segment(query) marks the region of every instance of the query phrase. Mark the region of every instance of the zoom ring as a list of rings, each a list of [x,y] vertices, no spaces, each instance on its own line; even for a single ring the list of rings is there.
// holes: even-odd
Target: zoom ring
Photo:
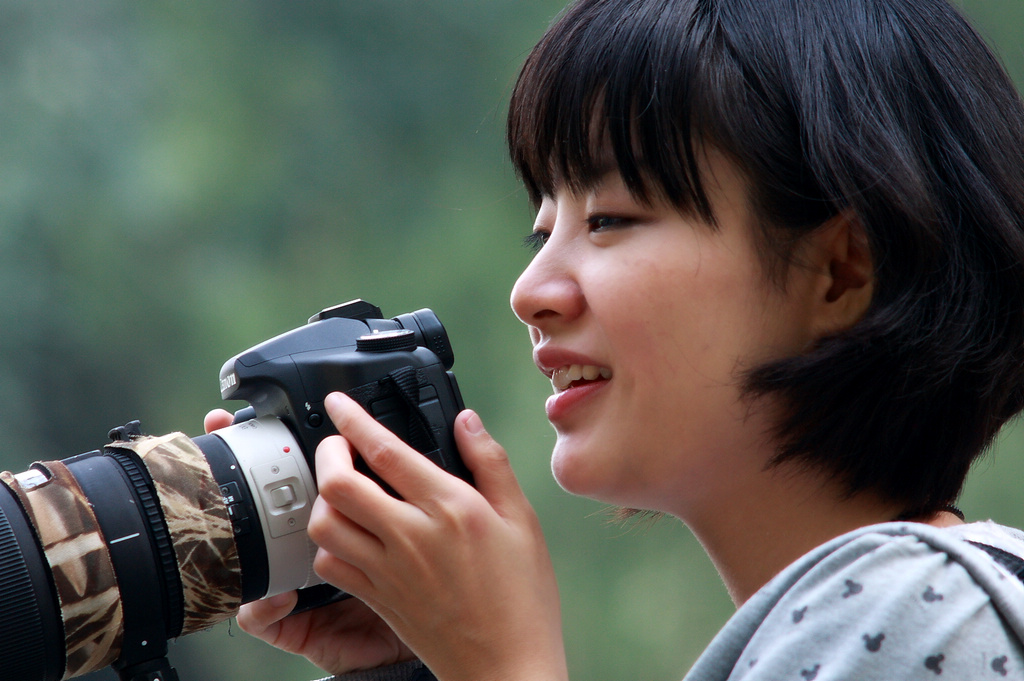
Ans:
[[[141,508],[154,543],[166,592],[166,600],[167,608],[165,614],[166,636],[170,639],[180,635],[184,619],[184,598],[176,556],[170,536],[159,502],[151,485],[151,480],[137,456],[124,449],[106,449],[105,454],[118,462],[127,476],[132,487],[139,499]]]

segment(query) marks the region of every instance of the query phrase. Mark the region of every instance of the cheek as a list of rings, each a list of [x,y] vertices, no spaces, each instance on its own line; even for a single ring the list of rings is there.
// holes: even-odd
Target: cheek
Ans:
[[[633,324],[618,331],[635,345],[634,353],[649,364],[657,364],[662,372],[685,375],[697,373],[720,378],[723,372],[730,373],[750,336],[753,316],[760,313],[750,299],[750,291],[728,263],[719,263],[706,256],[700,261],[672,267],[657,261],[646,261],[636,265],[649,275],[636,283],[629,298],[623,305],[626,311],[622,318],[630,320]]]
[[[645,277],[636,277],[619,303],[619,315],[609,315],[616,325],[610,332],[617,341],[614,353],[620,363],[623,392],[631,395],[631,417],[657,426],[636,436],[656,447],[682,439],[701,449],[713,444],[710,440],[736,426],[735,419],[742,418],[745,407],[741,402],[742,373],[763,360],[772,341],[764,326],[770,320],[762,281],[748,277],[738,263],[706,254],[698,261],[667,266],[663,260],[636,261],[634,271],[645,272]]]

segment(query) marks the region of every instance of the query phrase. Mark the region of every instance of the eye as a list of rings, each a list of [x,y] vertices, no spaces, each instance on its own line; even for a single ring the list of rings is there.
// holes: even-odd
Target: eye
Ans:
[[[587,218],[587,223],[591,232],[596,232],[607,231],[628,226],[633,224],[633,220],[623,217],[604,215],[594,215]]]
[[[544,231],[539,230],[531,233],[523,239],[523,246],[530,250],[531,252],[536,253],[540,251],[542,247],[546,244],[549,238],[550,234]]]

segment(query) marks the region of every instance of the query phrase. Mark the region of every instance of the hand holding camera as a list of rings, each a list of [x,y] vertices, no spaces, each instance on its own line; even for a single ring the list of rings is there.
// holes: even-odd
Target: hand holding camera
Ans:
[[[316,468],[320,493],[309,523],[309,535],[320,548],[314,564],[320,577],[360,599],[332,605],[333,616],[325,621],[307,618],[329,608],[284,618],[291,602],[261,601],[244,607],[238,618],[243,629],[285,650],[302,654],[328,672],[341,673],[418,657],[441,679],[528,678],[566,678],[556,583],[539,523],[516,480],[503,449],[487,434],[475,412],[463,411],[454,424],[455,442],[475,482],[475,488],[431,465],[373,419],[357,403],[342,395],[331,395],[325,408],[342,437],[326,438],[317,449]],[[390,496],[355,467],[360,460],[399,494]],[[389,628],[380,630],[361,608],[365,602]]]
[[[290,591],[243,605],[236,617],[240,627],[249,634],[287,652],[306,656],[311,662],[322,669],[339,671],[374,667],[412,659],[415,657],[385,623],[364,603],[356,599],[347,599],[295,614],[298,598],[297,592]],[[232,425],[234,416],[222,408],[209,413],[204,420],[205,432],[210,433]]]

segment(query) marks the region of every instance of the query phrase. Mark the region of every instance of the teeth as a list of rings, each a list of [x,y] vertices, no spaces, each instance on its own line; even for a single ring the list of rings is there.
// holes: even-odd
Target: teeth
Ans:
[[[562,391],[567,389],[573,382],[581,379],[591,381],[599,378],[608,379],[611,377],[611,370],[606,368],[592,365],[584,365],[574,364],[569,366],[564,367],[554,370],[551,379],[552,385],[556,391]]]

